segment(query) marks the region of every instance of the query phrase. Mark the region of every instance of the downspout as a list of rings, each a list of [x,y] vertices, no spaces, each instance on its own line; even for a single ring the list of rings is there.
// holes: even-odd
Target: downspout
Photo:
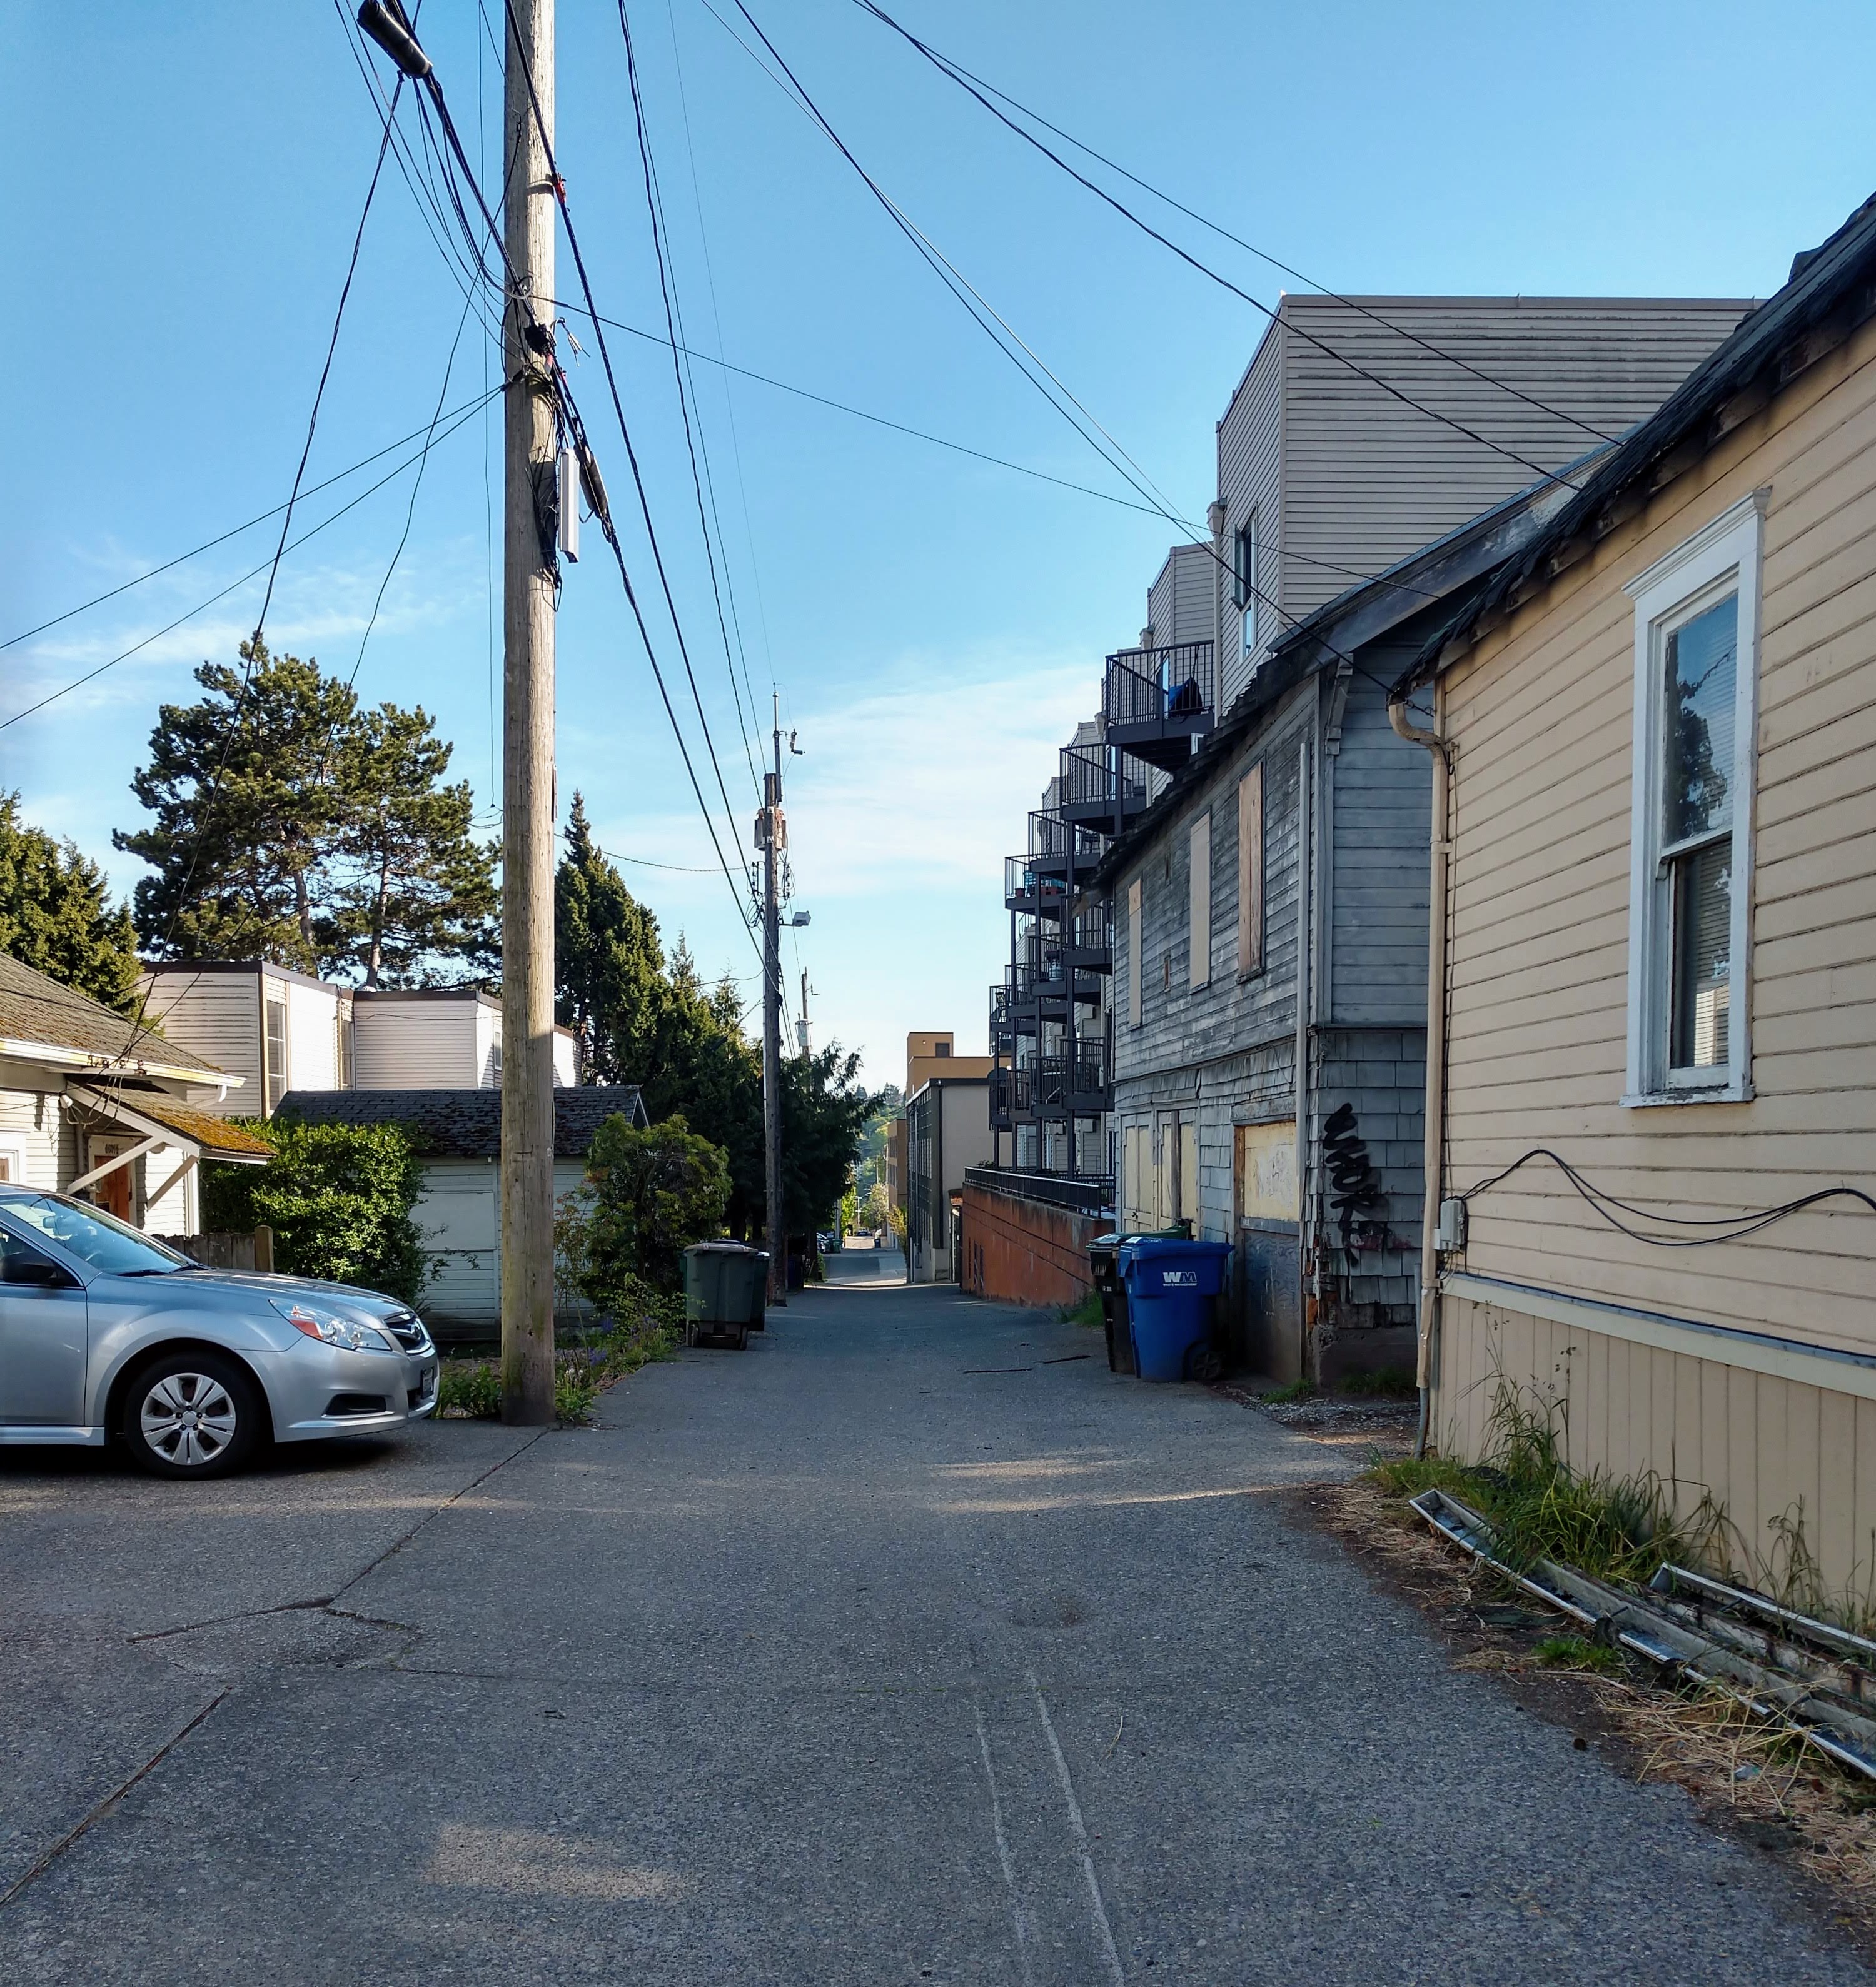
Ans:
[[[1447,1020],[1446,956],[1448,880],[1451,849],[1448,819],[1451,773],[1450,744],[1439,731],[1440,687],[1436,678],[1434,729],[1421,728],[1409,720],[1405,692],[1391,693],[1387,711],[1392,729],[1405,740],[1425,747],[1432,757],[1428,978],[1424,1121],[1423,1189],[1416,1371],[1419,1412],[1414,1455],[1423,1458],[1429,1437],[1432,1375],[1438,1333],[1439,1298],[1437,1242],[1443,1170]]]
[[[1295,1103],[1295,1166],[1298,1213],[1297,1223],[1300,1378],[1307,1380],[1314,1337],[1311,1311],[1313,1203],[1310,1191],[1311,1129],[1310,1060],[1314,929],[1313,859],[1314,849],[1312,732],[1302,737],[1298,747],[1297,862],[1294,1091]]]

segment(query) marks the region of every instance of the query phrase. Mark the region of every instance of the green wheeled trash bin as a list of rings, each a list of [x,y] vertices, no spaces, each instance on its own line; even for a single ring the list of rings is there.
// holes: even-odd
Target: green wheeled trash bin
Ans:
[[[766,1256],[742,1244],[727,1241],[695,1244],[683,1251],[687,1342],[691,1345],[745,1349],[751,1323],[760,1323],[767,1267]]]
[[[1134,1368],[1125,1286],[1119,1271],[1118,1260],[1122,1237],[1115,1232],[1096,1237],[1089,1246],[1092,1280],[1100,1301],[1108,1362],[1111,1372],[1132,1374]]]

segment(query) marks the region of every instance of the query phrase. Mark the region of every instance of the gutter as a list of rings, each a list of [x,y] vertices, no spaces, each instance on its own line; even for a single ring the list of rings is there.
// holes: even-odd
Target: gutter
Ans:
[[[1439,730],[1444,690],[1436,682],[1434,727],[1419,727],[1408,717],[1405,690],[1398,688],[1388,697],[1388,714],[1392,727],[1404,740],[1423,746],[1432,757],[1429,847],[1430,861],[1422,1206],[1416,1362],[1419,1415],[1414,1453],[1417,1459],[1425,1456],[1429,1433],[1432,1385],[1437,1341],[1440,1297],[1437,1246],[1443,1165],[1447,1022],[1446,975],[1447,906],[1451,844],[1448,830],[1451,768],[1450,744]]]
[[[204,1066],[187,1067],[137,1060],[115,1059],[97,1053],[62,1046],[11,1038],[0,1038],[0,1058],[36,1062],[53,1068],[77,1069],[96,1076],[136,1076],[184,1081],[201,1088],[216,1087],[223,1089],[244,1085],[243,1078]]]

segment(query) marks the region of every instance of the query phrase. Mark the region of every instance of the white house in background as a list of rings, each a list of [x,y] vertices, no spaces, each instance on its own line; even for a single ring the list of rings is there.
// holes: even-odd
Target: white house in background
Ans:
[[[288,1091],[451,1089],[498,1087],[501,1077],[502,1018],[499,999],[474,987],[419,990],[366,990],[322,981],[271,962],[194,961],[162,963],[145,968],[149,1014],[168,1037],[243,1080],[242,1091],[220,1107],[224,1115],[270,1116]],[[575,1046],[571,1031],[555,1029],[555,1082],[569,1088],[577,1083]]]
[[[498,1327],[500,1283],[498,1176],[501,1098],[498,1088],[289,1092],[283,1107],[301,1122],[312,1124],[399,1125],[408,1132],[423,1159],[425,1185],[414,1212],[426,1250],[438,1260],[438,1273],[426,1288],[418,1307],[437,1337],[459,1341],[490,1337]],[[555,1189],[556,1199],[580,1187],[592,1137],[606,1118],[619,1112],[641,1128],[649,1122],[637,1085],[562,1087],[555,1096]]]
[[[223,1118],[236,1108],[227,1098],[244,1079],[15,960],[0,955],[0,1181],[79,1194],[107,1211],[158,1233],[194,1234],[199,1229],[197,1164],[202,1159],[264,1164],[269,1149]]]

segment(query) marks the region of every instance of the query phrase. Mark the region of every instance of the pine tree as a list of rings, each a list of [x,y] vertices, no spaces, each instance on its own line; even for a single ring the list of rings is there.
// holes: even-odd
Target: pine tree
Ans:
[[[138,963],[135,933],[128,908],[109,903],[104,872],[70,841],[62,843],[20,819],[19,794],[0,794],[0,952],[120,1012],[131,1013],[137,1004]]]
[[[337,764],[341,805],[329,863],[326,911],[315,922],[315,935],[322,965],[328,972],[356,973],[366,987],[419,983],[495,965],[498,959],[494,843],[479,843],[472,834],[473,800],[470,783],[444,785],[454,748],[435,734],[432,718],[420,707],[407,711],[387,702],[359,714],[346,731]]]
[[[670,1001],[656,918],[632,896],[617,869],[594,844],[582,795],[575,792],[566,833],[567,852],[557,871],[555,942],[558,1020],[573,1030],[579,1041],[582,1081],[646,1083],[650,1077]]]
[[[148,862],[157,873],[138,882],[134,896],[136,927],[148,949],[160,958],[273,958],[311,972],[319,967],[314,924],[322,881],[318,871],[331,852],[346,801],[336,773],[343,736],[356,719],[356,700],[347,686],[322,675],[315,661],[272,655],[261,642],[241,645],[248,680],[228,666],[204,662],[194,673],[207,696],[193,706],[164,705],[150,738],[151,762],[133,777],[133,791],[157,818],[150,828],[114,835],[115,846]]]

